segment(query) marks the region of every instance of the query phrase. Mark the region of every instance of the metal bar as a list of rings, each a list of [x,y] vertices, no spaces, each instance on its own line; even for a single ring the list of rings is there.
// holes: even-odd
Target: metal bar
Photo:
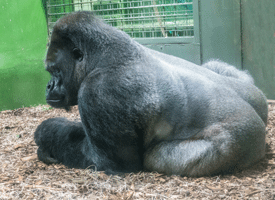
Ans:
[[[63,12],[66,12],[65,7],[66,6],[62,6],[63,8]],[[63,0],[63,4],[65,4],[65,0]]]
[[[72,5],[84,4],[91,3],[90,1],[88,2],[82,2],[74,3],[64,4],[52,5],[48,5],[48,7],[59,7],[63,6]],[[171,6],[189,5],[192,5],[192,3],[176,3],[174,4],[157,4],[156,7]],[[134,7],[120,8],[123,9],[133,9],[148,8],[152,8],[156,6],[153,5],[147,5],[149,6],[144,6]],[[107,4],[105,5],[109,5],[111,4]],[[108,10],[107,8],[106,10]]]
[[[200,14],[199,0],[193,0],[193,14],[194,30],[194,42],[196,43],[201,44],[200,29],[200,21],[199,12]],[[201,45],[200,45],[200,49],[199,60],[200,64],[202,64],[202,61],[201,56],[202,58],[201,51],[202,53],[201,49]]]
[[[194,43],[194,37],[192,36],[188,36],[184,37],[170,38],[164,38],[166,39],[160,38],[135,38],[135,40],[141,44],[145,45],[148,44],[189,44],[191,43],[195,45],[201,45],[198,43]]]

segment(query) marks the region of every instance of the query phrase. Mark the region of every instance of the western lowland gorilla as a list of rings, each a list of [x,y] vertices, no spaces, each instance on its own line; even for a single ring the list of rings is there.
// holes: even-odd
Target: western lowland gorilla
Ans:
[[[194,177],[228,173],[248,167],[263,158],[265,153],[265,128],[267,121],[267,105],[265,96],[254,84],[252,77],[246,72],[238,70],[234,67],[219,61],[211,61],[202,66],[197,65],[182,59],[146,48],[130,38],[127,34],[108,25],[89,12],[74,12],[58,20],[54,26],[49,47],[46,58],[46,70],[53,76],[46,87],[46,99],[48,104],[54,107],[68,109],[74,105],[78,105],[81,118],[81,122],[70,121],[64,118],[54,118],[46,120],[40,124],[35,132],[35,141],[38,146],[38,158],[46,163],[62,163],[68,167],[81,168],[95,166],[97,170],[109,173],[118,173],[135,172],[140,170]]]

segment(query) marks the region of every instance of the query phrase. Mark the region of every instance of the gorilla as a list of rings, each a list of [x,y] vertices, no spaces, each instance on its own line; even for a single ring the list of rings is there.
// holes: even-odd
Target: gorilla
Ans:
[[[69,14],[58,20],[54,26],[46,58],[46,70],[53,76],[46,87],[46,102],[53,107],[69,110],[70,106],[78,105],[81,122],[71,121],[64,118],[54,118],[43,121],[36,130],[34,136],[38,149],[37,153],[40,160],[48,164],[55,163],[61,163],[72,168],[87,168],[92,166],[99,170],[110,174],[136,172],[141,170],[192,177],[207,176],[229,173],[246,168],[263,158],[265,153],[265,128],[267,121],[267,103],[264,95],[254,84],[253,79],[246,71],[240,71],[234,67],[217,60],[213,60],[201,66],[192,63],[182,59],[146,48],[132,39],[125,33],[105,23],[90,12],[84,11]]]

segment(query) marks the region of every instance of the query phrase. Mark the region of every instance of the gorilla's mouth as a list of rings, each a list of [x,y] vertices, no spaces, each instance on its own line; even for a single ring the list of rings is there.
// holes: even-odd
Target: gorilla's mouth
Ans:
[[[51,102],[56,103],[62,101],[60,100],[47,100],[47,102]]]
[[[53,107],[58,108],[64,107],[64,103],[65,105],[64,100],[66,98],[62,98],[60,99],[46,99],[47,104],[48,104]]]

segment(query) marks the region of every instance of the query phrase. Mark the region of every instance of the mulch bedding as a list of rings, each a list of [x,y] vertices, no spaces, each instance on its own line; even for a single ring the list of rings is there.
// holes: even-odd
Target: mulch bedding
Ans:
[[[0,111],[0,199],[122,199],[126,200],[135,199],[275,199],[275,104],[269,106],[269,119],[267,128],[266,145],[266,155],[263,160],[250,168],[230,175],[196,178],[191,178],[176,176],[166,176],[161,174],[140,172],[121,176],[114,175],[108,176],[102,172],[89,169],[69,169],[61,164],[53,165],[47,165],[38,160],[36,155],[37,147],[34,141],[33,136],[35,129],[43,120],[53,117],[66,117],[72,120],[79,119],[79,114],[76,106],[69,112],[58,109],[53,109],[48,106],[44,105],[36,107],[22,108],[15,110]]]

